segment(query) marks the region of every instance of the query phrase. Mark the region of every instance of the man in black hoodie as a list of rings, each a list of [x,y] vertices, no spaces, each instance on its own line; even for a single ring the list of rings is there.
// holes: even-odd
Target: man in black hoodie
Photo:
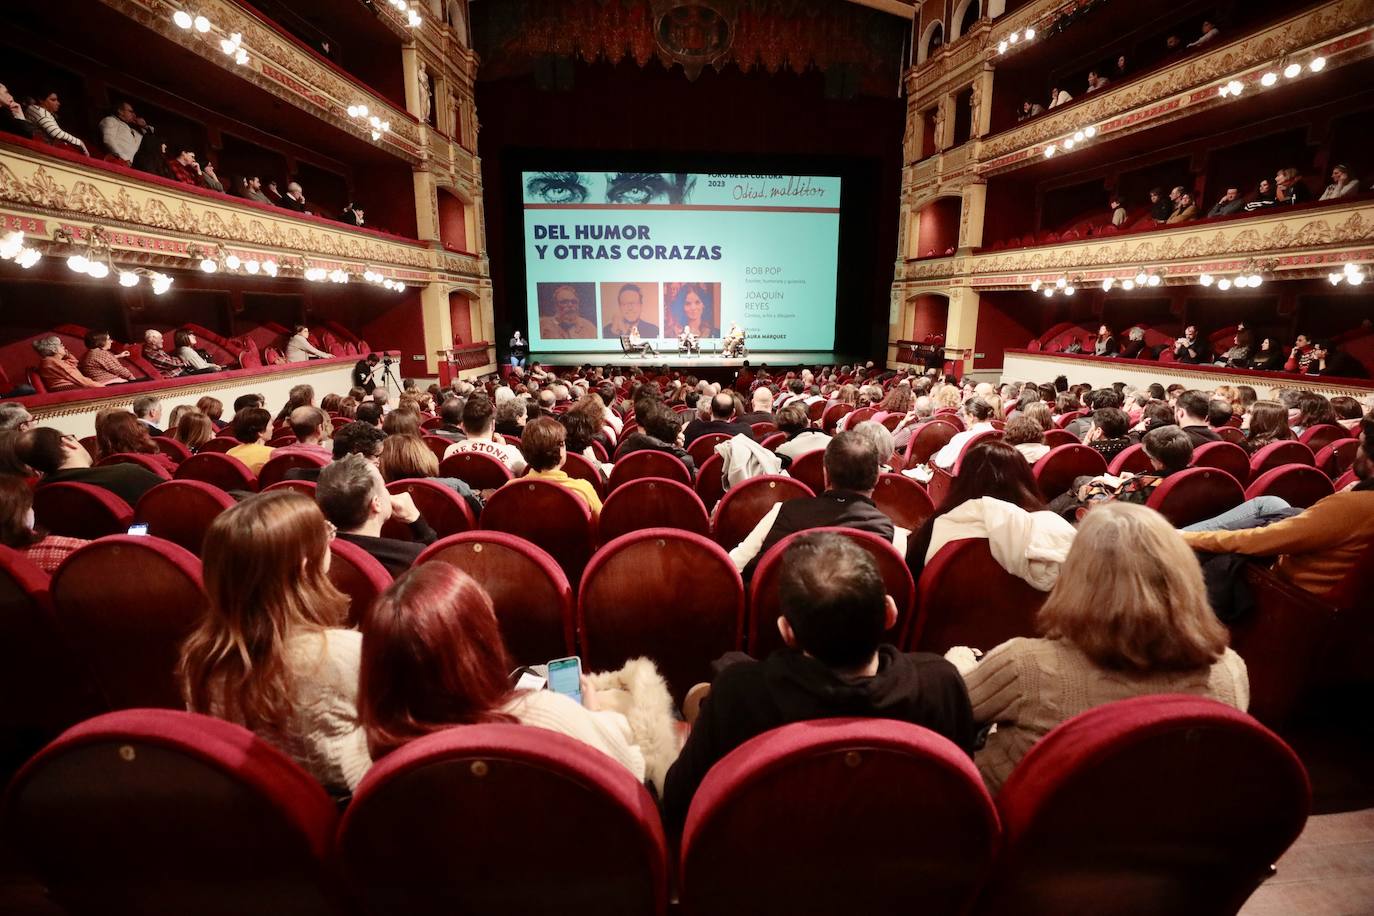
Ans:
[[[869,717],[899,720],[930,728],[972,753],[976,730],[964,682],[954,667],[936,654],[902,653],[881,638],[896,622],[898,612],[869,553],[841,534],[819,533],[800,537],[786,550],[779,579],[780,616],[777,625],[787,646],[759,662],[734,653],[716,664],[725,666],[713,680],[682,753],[667,774],[663,802],[664,824],[671,836],[680,836],[692,797],[711,767],[736,747],[764,732],[797,721],[835,717]]]

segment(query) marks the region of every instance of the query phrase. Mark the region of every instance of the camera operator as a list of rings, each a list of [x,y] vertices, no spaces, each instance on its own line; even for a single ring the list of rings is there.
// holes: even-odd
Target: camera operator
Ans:
[[[372,393],[376,386],[374,375],[377,366],[380,361],[378,354],[371,353],[358,361],[352,371],[352,386],[363,388],[368,394]]]

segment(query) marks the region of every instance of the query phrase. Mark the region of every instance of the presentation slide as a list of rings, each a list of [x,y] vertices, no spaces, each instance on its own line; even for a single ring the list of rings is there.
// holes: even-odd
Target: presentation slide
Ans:
[[[716,350],[733,325],[744,331],[748,351],[830,351],[834,347],[841,178],[816,176],[542,171],[522,173],[525,257],[530,346],[534,351],[621,351],[621,337],[635,332],[660,352],[675,352],[686,328],[698,339],[702,353]]]

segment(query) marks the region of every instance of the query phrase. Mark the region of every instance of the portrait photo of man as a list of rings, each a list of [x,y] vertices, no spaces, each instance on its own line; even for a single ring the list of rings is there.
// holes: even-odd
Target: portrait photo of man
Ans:
[[[639,337],[647,339],[656,339],[660,337],[659,312],[660,304],[658,283],[601,283],[602,318],[606,321],[601,332],[603,337],[612,339],[630,335],[636,332]]]
[[[596,323],[595,285],[591,283],[539,283],[537,287],[540,318],[540,335],[544,340],[567,339],[594,339],[598,337]]]

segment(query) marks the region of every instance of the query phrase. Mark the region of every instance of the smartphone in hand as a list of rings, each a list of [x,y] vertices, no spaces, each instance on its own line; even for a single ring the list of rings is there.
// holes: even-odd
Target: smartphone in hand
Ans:
[[[581,667],[580,658],[576,656],[571,656],[550,661],[547,666],[548,672],[548,683],[549,689],[573,698],[580,706],[583,700],[581,686]]]

